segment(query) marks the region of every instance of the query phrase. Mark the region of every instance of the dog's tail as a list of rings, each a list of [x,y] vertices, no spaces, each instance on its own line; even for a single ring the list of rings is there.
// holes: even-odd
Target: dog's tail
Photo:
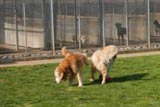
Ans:
[[[62,56],[66,56],[69,52],[67,51],[66,47],[63,47],[61,50],[61,52]]]

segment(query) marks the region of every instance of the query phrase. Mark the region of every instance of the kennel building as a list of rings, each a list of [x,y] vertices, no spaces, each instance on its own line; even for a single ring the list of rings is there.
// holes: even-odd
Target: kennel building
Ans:
[[[79,49],[84,48],[101,47],[107,45],[113,44],[119,46],[127,47],[133,45],[147,45],[149,48],[151,44],[160,44],[160,2],[159,0],[0,0],[0,53],[17,52],[25,52],[23,53],[50,50],[54,51],[64,46],[71,48]],[[83,37],[84,41],[80,38]]]

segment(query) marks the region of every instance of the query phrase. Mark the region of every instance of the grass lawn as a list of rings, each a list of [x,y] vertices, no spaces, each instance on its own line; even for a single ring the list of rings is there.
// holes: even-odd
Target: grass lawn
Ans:
[[[78,81],[75,81],[75,86],[68,86],[68,81],[63,81],[60,85],[55,84],[53,71],[57,64],[52,64],[32,66],[14,67],[4,68],[0,68],[0,107],[159,107],[160,105],[160,56],[156,55],[158,56],[154,56],[138,57],[131,58],[117,59],[111,70],[110,75],[113,79],[113,82],[107,83],[103,85],[99,84],[98,82],[92,83],[89,81],[90,77],[90,66],[85,66],[83,70],[83,74],[84,86],[80,88],[76,86]],[[98,79],[98,72],[95,77]]]

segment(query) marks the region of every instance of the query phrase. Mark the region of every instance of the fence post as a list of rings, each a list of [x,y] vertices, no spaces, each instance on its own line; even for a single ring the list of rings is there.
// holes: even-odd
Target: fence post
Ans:
[[[100,22],[100,43],[102,43],[103,48],[105,46],[105,35],[104,35],[104,3],[103,0],[99,0],[99,13],[101,14],[99,15],[99,22]],[[102,42],[101,42],[102,41]]]
[[[75,0],[75,5],[74,10],[75,14],[74,12],[75,16],[75,46],[77,46],[77,0]]]
[[[79,46],[79,50],[81,50],[81,42],[80,38],[81,34],[81,27],[80,29],[81,25],[81,12],[80,14],[81,10],[80,11],[81,7],[80,0],[79,0],[78,4],[79,8],[78,10],[79,12],[78,20],[79,18],[78,23],[78,34]]]
[[[44,35],[44,49],[48,48],[47,47],[47,40],[46,42],[47,37],[45,31],[46,33],[46,29],[45,26],[46,28],[45,23],[45,15],[44,10],[45,12],[44,6],[44,2],[45,4],[44,0],[41,0],[41,7],[42,11],[41,9],[42,15],[43,24],[44,28],[43,27],[44,31],[43,33]]]
[[[106,45],[105,40],[105,36],[104,32],[105,34],[104,29],[105,25],[104,18],[104,0],[102,0],[101,4],[102,6],[102,31],[103,43],[103,47]]]
[[[126,13],[126,38],[127,36],[126,40],[127,38],[126,43],[127,48],[129,45],[129,31],[128,18],[128,0],[125,0]]]
[[[147,24],[147,29],[148,33],[147,31],[148,41],[148,47],[149,49],[151,44],[150,43],[150,0],[148,0],[147,3],[148,7],[147,5],[148,14],[147,18],[148,17],[147,21],[148,19]]]
[[[113,0],[112,3],[112,34],[113,40],[113,44],[115,44],[115,38],[116,40],[115,33],[115,28],[114,30],[115,26],[114,28],[115,24],[115,20],[114,22],[115,14],[115,0]]]
[[[27,44],[27,39],[26,26],[26,11],[25,2],[23,2],[22,6],[23,4],[23,19],[24,27],[23,25],[24,34],[25,48],[25,53],[28,53]]]
[[[18,31],[17,18],[17,0],[15,0],[14,5],[14,14],[15,20],[14,18],[15,22],[15,28],[16,42],[16,51],[18,51],[19,47],[18,48],[19,40],[18,35]]]
[[[50,7],[51,11],[50,9],[51,15],[51,31],[52,45],[52,51],[53,57],[56,53],[55,52],[55,41],[54,28],[54,12],[53,8],[54,10],[53,5],[53,0],[50,0],[50,5],[51,3]]]

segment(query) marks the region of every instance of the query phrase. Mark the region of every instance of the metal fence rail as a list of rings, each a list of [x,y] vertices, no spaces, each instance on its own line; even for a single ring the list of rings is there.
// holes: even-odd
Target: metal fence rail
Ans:
[[[42,52],[48,50],[53,52],[57,49],[59,49],[64,46],[71,48],[82,49],[80,48],[100,47],[112,44],[119,46],[143,45],[147,45],[149,48],[151,44],[156,44],[160,42],[160,1],[158,0],[1,0],[0,3],[0,54],[5,53],[20,52],[25,53]]]

